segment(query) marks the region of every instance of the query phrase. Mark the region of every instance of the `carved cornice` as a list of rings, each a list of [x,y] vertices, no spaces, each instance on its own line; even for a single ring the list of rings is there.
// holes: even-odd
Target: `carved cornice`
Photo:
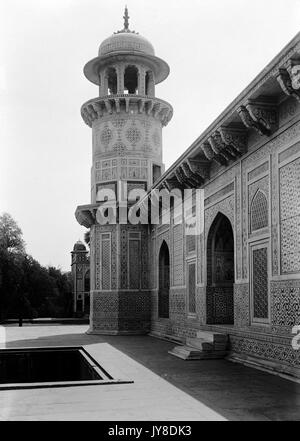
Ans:
[[[255,79],[221,114],[194,142],[185,152],[158,180],[154,185],[157,189],[164,183],[169,189],[176,188],[181,188],[185,186],[185,180],[189,178],[189,186],[193,182],[195,177],[188,174],[187,169],[184,163],[190,164],[193,158],[203,158],[209,164],[207,178],[209,173],[209,169],[213,161],[226,166],[229,160],[240,157],[247,152],[249,131],[253,129],[262,135],[271,136],[278,128],[278,111],[281,94],[275,80],[280,68],[289,71],[289,66],[294,67],[300,65],[300,32]],[[300,71],[293,74],[298,76],[293,81],[300,90]],[[291,89],[287,89],[288,93],[294,93]]]
[[[254,101],[249,99],[245,104],[240,106],[237,111],[244,125],[248,128],[256,130],[260,135],[264,135],[269,136],[277,129],[278,125],[278,113],[277,106],[272,103]]]
[[[186,160],[175,169],[173,175],[161,182],[161,187],[166,188],[169,192],[173,189],[198,188],[202,186],[204,182],[209,176],[210,162],[207,160],[201,160],[191,159],[187,158]]]
[[[295,84],[292,80],[291,73],[292,68],[288,69],[283,68],[279,68],[277,74],[276,73],[276,78],[282,89],[286,95],[291,96],[295,98],[300,102],[300,88],[295,88]]]
[[[138,113],[142,114],[143,113],[152,116],[160,121],[164,127],[166,126],[173,116],[173,110],[170,104],[160,99],[146,96],[122,94],[118,95],[108,95],[90,100],[84,104],[81,109],[81,115],[84,121],[88,126],[92,127],[92,122],[108,114],[118,113],[122,112],[129,113],[131,107],[138,108]]]

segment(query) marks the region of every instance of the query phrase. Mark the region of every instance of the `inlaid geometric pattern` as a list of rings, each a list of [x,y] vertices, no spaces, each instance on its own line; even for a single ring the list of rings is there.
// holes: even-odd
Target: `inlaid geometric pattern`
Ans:
[[[207,312],[207,324],[229,324],[233,323],[233,287],[211,287],[207,286],[206,290],[207,290],[206,302]]]
[[[101,133],[100,137],[101,141],[101,143],[105,145],[105,146],[109,146],[108,145],[112,139],[113,135],[113,133],[111,129],[108,129],[110,128],[106,126]]]
[[[188,305],[189,313],[195,313],[196,311],[195,303],[196,277],[196,267],[195,263],[190,263],[192,264],[188,264]]]
[[[128,288],[128,244],[127,235],[128,237],[127,229],[123,226],[121,227],[120,250],[120,262],[121,288],[126,289]]]
[[[133,239],[129,239],[128,243],[129,245],[129,289],[139,289],[140,287],[141,264],[140,247],[140,240]]]
[[[252,232],[268,226],[268,206],[267,199],[265,195],[262,191],[258,190],[253,198],[251,205],[250,213],[251,231]]]
[[[183,236],[182,238],[183,233],[183,229],[182,225],[177,225],[173,227],[173,284],[178,286],[183,285]]]
[[[147,180],[148,176],[148,161],[146,160],[142,160],[138,158],[132,158],[128,159],[126,158],[122,158],[121,161],[121,178],[124,179],[143,179]]]
[[[287,281],[271,281],[272,317],[272,324],[281,328],[288,328],[288,333],[292,327],[300,324],[300,280],[297,281],[289,280]]]
[[[118,173],[118,161],[117,159],[114,159],[110,160],[96,161],[95,165],[96,173],[96,182],[117,179]]]
[[[125,144],[121,142],[117,142],[117,143],[113,145],[113,151],[119,155],[124,155],[127,149]]]
[[[110,120],[112,124],[117,130],[121,130],[124,126],[126,124],[126,120],[122,118],[110,118]]]
[[[140,130],[135,127],[130,127],[126,132],[126,139],[133,145],[134,145],[140,141],[142,136]]]
[[[281,227],[281,270],[283,274],[292,273],[298,273],[300,270],[300,215],[291,218],[283,221]]]
[[[108,156],[110,156],[117,152],[118,155],[122,156],[124,152],[123,144],[128,152],[147,152],[156,161],[161,161],[161,122],[149,115],[146,117],[139,114],[127,114],[126,119],[113,115],[108,115],[100,119],[95,120],[93,126],[93,150],[95,154],[104,153]]]
[[[95,227],[95,248],[94,252],[95,266],[95,289],[97,290],[101,289],[101,256],[100,252],[101,246],[101,236],[99,233],[99,227]]]
[[[242,284],[236,284],[234,287],[234,320],[235,326],[241,327],[248,326],[250,321],[249,306],[249,286],[247,282]]]
[[[141,241],[141,279],[142,289],[149,289],[150,287],[150,268],[155,265],[151,258],[149,262],[149,236],[148,232],[147,227],[142,230]]]
[[[110,235],[108,234],[102,234],[101,237],[101,253],[102,269],[101,273],[102,279],[101,283],[102,287],[103,290],[112,288],[111,287],[111,246]]]
[[[281,272],[285,274],[299,272],[300,270],[300,157],[298,159],[280,168],[280,216],[281,226],[280,230],[281,240]]]
[[[266,359],[285,362],[295,366],[299,366],[299,353],[293,349],[291,344],[286,345],[275,343],[268,341],[260,341],[255,339],[240,337],[231,336],[230,339],[231,347],[232,351],[239,353],[243,353]]]
[[[267,267],[268,263],[267,256],[267,247],[252,250],[253,266],[253,272],[252,276],[253,288],[253,310],[254,318],[267,319],[269,314],[268,313],[268,272]]]

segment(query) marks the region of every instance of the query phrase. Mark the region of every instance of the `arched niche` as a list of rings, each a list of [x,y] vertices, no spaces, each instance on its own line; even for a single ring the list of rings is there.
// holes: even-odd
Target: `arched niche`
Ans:
[[[234,324],[233,288],[234,282],[234,238],[233,231],[230,220],[223,214],[219,212],[216,216],[210,228],[207,239],[207,287],[206,291],[207,309],[207,324]]]
[[[159,267],[159,278],[158,301],[158,314],[160,318],[169,318],[169,301],[170,279],[170,258],[169,249],[167,244],[164,240],[160,248],[158,261]]]

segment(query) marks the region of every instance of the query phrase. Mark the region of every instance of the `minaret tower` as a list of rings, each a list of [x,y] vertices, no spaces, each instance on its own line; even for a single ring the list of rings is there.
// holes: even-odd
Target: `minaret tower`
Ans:
[[[79,239],[75,244],[71,253],[71,270],[73,282],[73,311],[74,315],[87,313],[88,309],[89,301],[89,294],[87,291],[89,288],[89,263],[88,252],[84,244]]]
[[[88,101],[81,107],[81,114],[84,121],[92,130],[92,138],[93,148],[91,176],[91,204],[77,207],[76,214],[78,222],[91,230],[90,247],[91,275],[91,292],[90,333],[142,333],[148,331],[150,319],[150,301],[148,259],[148,225],[119,224],[100,225],[97,220],[96,213],[98,206],[97,195],[100,189],[112,189],[118,199],[124,199],[132,189],[141,188],[148,191],[164,170],[162,159],[162,127],[168,124],[172,116],[172,107],[166,102],[155,97],[155,85],[167,78],[169,71],[167,63],[155,56],[152,44],[139,34],[129,29],[129,19],[127,7],[124,16],[124,28],[103,41],[100,46],[98,56],[87,63],[84,68],[84,73],[87,79],[99,87],[99,96]]]

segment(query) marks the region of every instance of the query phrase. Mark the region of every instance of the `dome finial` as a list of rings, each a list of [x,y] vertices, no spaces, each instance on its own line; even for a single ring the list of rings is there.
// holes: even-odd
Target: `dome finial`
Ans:
[[[115,33],[115,34],[122,33],[134,33],[139,34],[134,31],[131,31],[129,28],[129,18],[127,5],[126,4],[123,18],[124,20],[124,25],[123,29],[116,32]]]
[[[123,17],[124,19],[124,31],[129,31],[129,18],[127,4],[125,7],[125,12]]]

